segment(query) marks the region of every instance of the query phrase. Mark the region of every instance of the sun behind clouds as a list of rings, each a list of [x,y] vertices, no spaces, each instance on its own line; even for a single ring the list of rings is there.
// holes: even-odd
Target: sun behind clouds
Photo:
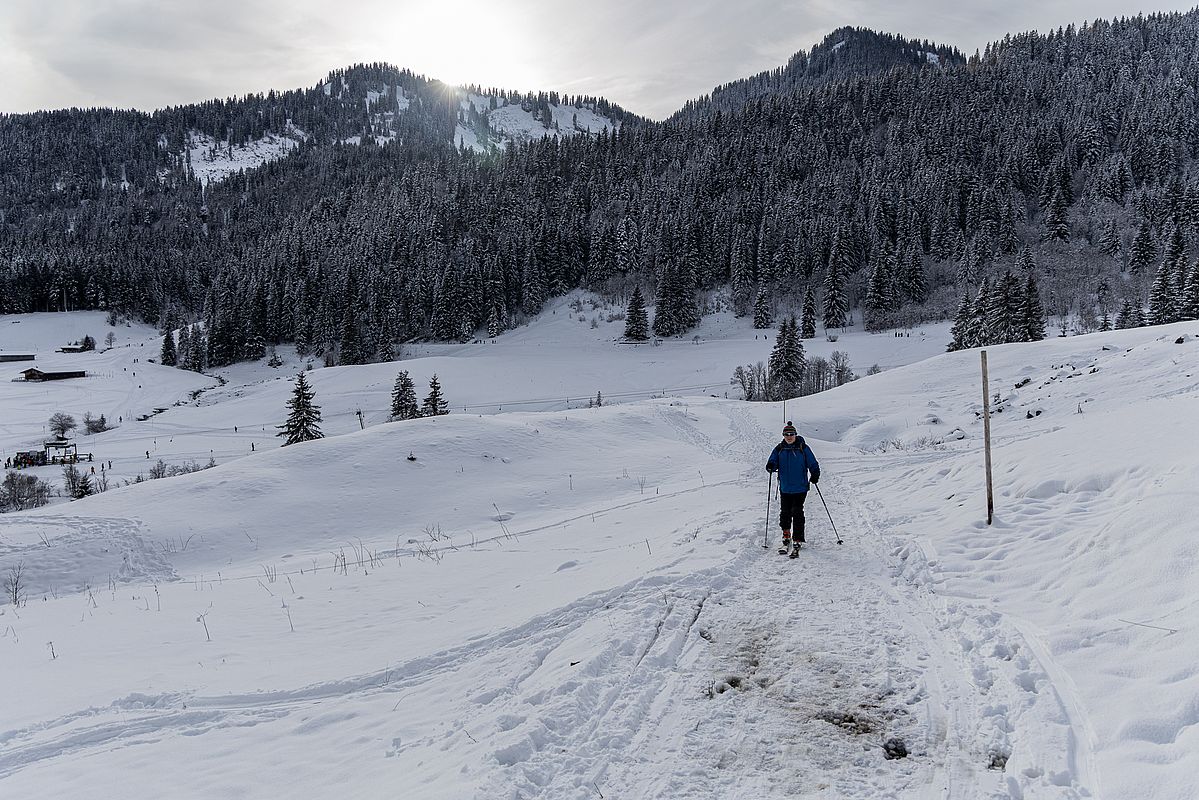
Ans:
[[[372,36],[388,55],[388,60],[449,84],[477,84],[487,87],[533,90],[548,88],[541,85],[544,77],[529,56],[536,44],[518,16],[503,13],[488,4],[467,2],[444,3],[423,3],[405,9],[376,29]]]

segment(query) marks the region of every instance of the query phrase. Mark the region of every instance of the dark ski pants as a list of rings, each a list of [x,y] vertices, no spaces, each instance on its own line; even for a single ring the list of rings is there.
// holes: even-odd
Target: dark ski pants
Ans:
[[[791,531],[794,539],[801,542],[806,541],[804,536],[805,526],[804,504],[807,496],[807,491],[798,493],[780,493],[780,514],[779,523],[782,531]]]

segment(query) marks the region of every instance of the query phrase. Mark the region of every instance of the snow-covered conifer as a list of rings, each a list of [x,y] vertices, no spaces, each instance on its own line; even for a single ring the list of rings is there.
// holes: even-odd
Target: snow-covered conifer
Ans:
[[[646,341],[649,337],[649,327],[648,318],[640,288],[635,286],[629,300],[626,312],[626,325],[623,337],[632,341]]]
[[[396,420],[405,420],[419,417],[421,413],[415,393],[414,383],[406,370],[402,370],[398,374],[393,389],[391,400],[391,417]]]
[[[432,416],[445,415],[449,413],[448,404],[443,396],[440,383],[436,374],[434,374],[431,379],[429,385],[429,392],[424,401],[421,410],[421,416]]]
[[[276,435],[285,439],[283,446],[323,438],[319,425],[321,418],[320,407],[313,404],[314,393],[308,384],[304,372],[299,372],[296,377],[292,397],[288,400],[289,416]]]

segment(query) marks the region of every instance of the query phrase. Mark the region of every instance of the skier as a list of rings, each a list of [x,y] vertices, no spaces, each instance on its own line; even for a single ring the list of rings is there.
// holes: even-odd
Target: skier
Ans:
[[[798,437],[796,428],[789,420],[782,430],[783,440],[772,451],[765,467],[769,473],[779,472],[780,514],[779,523],[782,530],[782,544],[778,553],[797,557],[801,544],[805,542],[805,519],[803,508],[810,485],[818,483],[820,475],[820,467],[813,452],[802,437]]]

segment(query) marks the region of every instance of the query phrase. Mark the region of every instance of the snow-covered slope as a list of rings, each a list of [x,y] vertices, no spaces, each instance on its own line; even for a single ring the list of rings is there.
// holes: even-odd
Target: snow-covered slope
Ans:
[[[200,473],[122,488],[72,504],[0,517],[0,572],[23,564],[29,603],[0,605],[0,684],[23,688],[0,707],[0,791],[6,796],[202,797],[240,795],[404,797],[961,798],[1189,797],[1194,785],[1199,639],[1185,624],[1197,596],[1191,531],[1181,515],[1199,498],[1199,475],[1186,422],[1199,411],[1199,326],[1194,323],[990,348],[997,501],[995,525],[985,525],[977,352],[941,355],[786,404],[824,466],[820,487],[845,544],[838,547],[819,497],[808,498],[808,547],[793,561],[763,550],[768,486],[762,465],[784,417],[782,407],[707,396],[626,399],[616,407],[467,414],[358,428],[357,415],[333,416],[326,440],[246,455]],[[629,349],[563,308],[493,343],[436,348],[405,364],[419,380],[433,366],[448,389],[515,400],[528,395],[518,371],[540,362],[540,380],[597,388],[728,372],[771,345],[731,321],[709,320],[700,342]],[[287,391],[286,381],[249,382],[257,367],[241,366],[197,401],[155,416],[158,437],[265,444]],[[312,371],[326,410],[370,406],[389,391],[396,365]],[[863,335],[854,366],[902,364],[915,339]]]
[[[189,136],[187,151],[187,162],[196,178],[204,184],[219,182],[240,171],[252,169],[285,156],[305,137],[298,129],[291,128],[292,136],[282,136],[271,134],[245,145],[232,145],[227,141],[217,142],[210,136],[194,131]]]
[[[619,125],[587,105],[566,105],[551,103],[546,106],[549,116],[535,114],[529,103],[513,104],[504,96],[485,96],[463,92],[462,108],[481,116],[487,128],[488,142],[479,141],[478,130],[460,123],[455,134],[462,145],[478,150],[487,150],[489,145],[503,147],[513,142],[518,143],[547,136],[572,136],[582,134],[596,135],[603,131],[614,131]]]

